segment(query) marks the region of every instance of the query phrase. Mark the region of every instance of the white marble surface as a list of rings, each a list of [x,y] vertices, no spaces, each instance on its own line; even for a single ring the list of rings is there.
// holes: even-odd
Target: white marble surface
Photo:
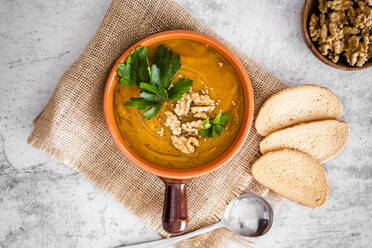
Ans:
[[[32,120],[42,109],[47,102],[64,70],[77,58],[95,31],[111,0],[45,0],[0,0],[0,247],[16,248],[43,247],[112,247],[119,244],[155,239],[159,236],[111,198],[99,190],[82,176],[61,163],[27,145],[26,139],[32,128]],[[371,247],[372,237],[372,69],[356,72],[344,72],[329,67],[321,63],[312,55],[303,42],[300,29],[300,15],[303,1],[283,0],[240,1],[218,0],[179,0],[181,4],[260,64],[284,81],[292,85],[312,82],[330,88],[342,101],[345,110],[342,118],[351,124],[350,142],[341,154],[325,164],[331,188],[330,199],[325,207],[315,210],[303,207],[288,201],[284,202],[277,216],[277,222],[269,237],[264,240],[262,247]]]

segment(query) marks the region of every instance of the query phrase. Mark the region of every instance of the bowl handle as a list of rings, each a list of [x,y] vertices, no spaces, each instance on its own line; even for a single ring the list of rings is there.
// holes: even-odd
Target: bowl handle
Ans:
[[[180,234],[186,231],[188,221],[187,204],[187,183],[191,180],[187,179],[177,179],[161,178],[165,185],[164,207],[163,211],[162,222],[163,229],[167,232],[171,234]]]

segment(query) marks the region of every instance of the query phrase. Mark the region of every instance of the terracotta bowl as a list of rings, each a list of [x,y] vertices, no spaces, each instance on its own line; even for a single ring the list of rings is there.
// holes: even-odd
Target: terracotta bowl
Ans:
[[[105,89],[103,103],[105,120],[110,134],[115,144],[125,157],[138,167],[159,177],[165,182],[166,187],[164,203],[163,220],[163,228],[168,232],[172,234],[178,234],[184,232],[186,228],[188,219],[187,212],[186,187],[191,178],[197,177],[213,171],[228,161],[236,153],[243,143],[248,133],[252,123],[254,103],[253,90],[249,77],[244,67],[238,58],[224,45],[212,38],[202,34],[191,31],[181,30],[175,30],[154,34],[136,43],[127,50],[123,54],[117,61],[113,67],[108,77]],[[241,82],[242,89],[244,96],[244,105],[245,111],[240,129],[235,139],[229,147],[218,157],[214,160],[198,167],[190,169],[172,169],[159,166],[143,159],[132,150],[121,136],[115,117],[114,102],[114,96],[115,88],[118,82],[117,67],[118,63],[124,63],[132,50],[139,46],[147,47],[160,42],[174,39],[183,39],[190,40],[205,44],[213,48],[229,61],[235,70]]]
[[[356,70],[362,70],[367,68],[372,67],[372,60],[370,60],[363,65],[362,67],[352,66],[349,65],[346,60],[343,56],[340,56],[340,60],[336,63],[334,63],[326,57],[321,54],[317,48],[317,44],[313,43],[309,34],[308,28],[308,24],[312,13],[317,13],[319,12],[317,7],[318,5],[318,0],[306,0],[303,7],[302,14],[302,24],[301,22],[303,36],[306,44],[312,52],[319,60],[328,65],[338,69],[351,71]]]

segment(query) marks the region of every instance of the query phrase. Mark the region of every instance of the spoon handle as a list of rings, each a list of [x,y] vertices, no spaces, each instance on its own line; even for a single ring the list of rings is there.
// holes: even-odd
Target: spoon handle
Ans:
[[[138,248],[159,247],[163,247],[167,245],[170,245],[189,238],[205,233],[206,233],[219,228],[224,227],[224,225],[222,222],[218,222],[218,223],[211,225],[205,227],[185,234],[172,237],[171,238],[152,241],[137,244],[129,245],[118,246],[114,248],[122,248],[120,247],[127,248]]]

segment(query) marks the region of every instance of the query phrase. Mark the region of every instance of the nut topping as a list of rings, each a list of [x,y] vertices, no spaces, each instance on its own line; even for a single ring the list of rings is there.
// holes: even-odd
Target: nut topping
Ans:
[[[213,111],[215,107],[216,106],[193,106],[195,107],[191,107],[191,112],[194,114],[204,112],[208,112],[206,113]]]
[[[197,147],[199,146],[199,142],[198,141],[195,137],[191,137],[187,138],[183,136],[179,137],[175,136],[171,136],[171,140],[174,147],[183,153],[188,154],[194,153],[195,151],[195,147]]]
[[[169,127],[171,130],[173,135],[180,135],[181,133],[181,123],[177,116],[172,113],[173,112],[167,111],[165,113],[166,117],[167,116],[165,124],[165,126]]]
[[[189,93],[185,93],[182,98],[178,101],[174,110],[176,114],[180,117],[182,116],[186,116],[189,112],[192,100],[191,97]]]
[[[214,105],[215,102],[208,96],[210,95],[201,95],[198,93],[192,93],[191,96],[192,101],[194,105]]]
[[[194,121],[183,123],[182,126],[182,130],[188,133],[189,134],[197,136],[199,132],[203,127],[203,121],[201,120],[196,120],[198,121]]]
[[[193,115],[195,118],[206,119],[207,118],[207,114],[203,112],[198,112],[200,113],[197,113]]]

